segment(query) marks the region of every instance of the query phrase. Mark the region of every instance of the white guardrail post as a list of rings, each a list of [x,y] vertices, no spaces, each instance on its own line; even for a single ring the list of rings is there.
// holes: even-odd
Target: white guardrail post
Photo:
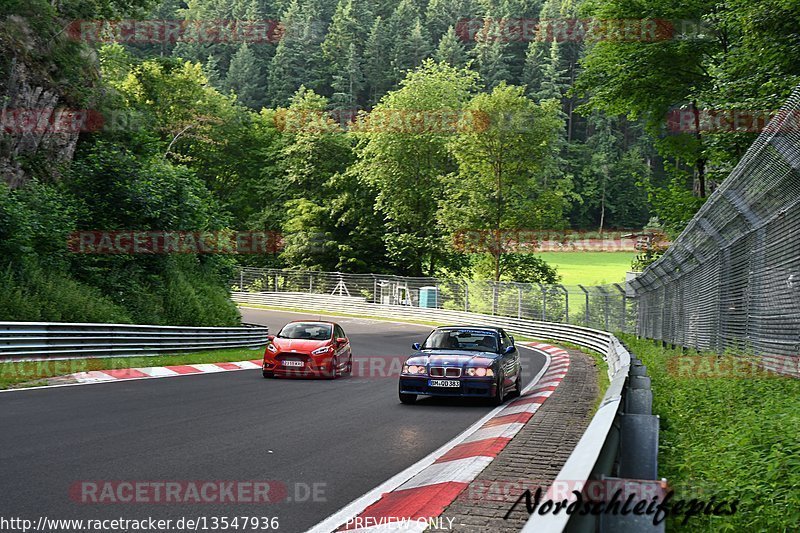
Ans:
[[[267,343],[268,328],[262,326],[228,327],[186,327],[114,324],[21,322],[0,322],[0,361],[22,359],[60,359],[82,357],[152,355],[165,353],[262,346]]]
[[[536,339],[568,342],[601,353],[607,362],[610,384],[598,409],[578,443],[541,502],[551,499],[573,503],[579,499],[572,490],[582,493],[582,501],[589,499],[599,486],[603,489],[594,499],[611,500],[614,491],[609,492],[609,487],[620,487],[623,504],[630,494],[634,494],[634,502],[656,496],[662,501],[666,486],[657,477],[658,417],[651,414],[652,394],[644,365],[629,353],[619,340],[609,332],[579,326],[452,310],[369,303],[366,298],[330,295],[286,292],[234,292],[231,298],[240,305],[257,305],[369,316],[394,319],[460,324],[500,326],[514,334]],[[563,531],[591,531],[662,532],[665,524],[654,525],[652,515],[610,513],[568,514],[564,512],[539,514],[536,509],[522,531],[529,533],[557,533]]]

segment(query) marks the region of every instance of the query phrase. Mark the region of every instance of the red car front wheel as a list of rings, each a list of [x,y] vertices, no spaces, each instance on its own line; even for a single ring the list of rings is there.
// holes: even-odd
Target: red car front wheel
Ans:
[[[332,380],[337,378],[338,372],[338,362],[335,357],[331,361],[331,367],[327,377]]]

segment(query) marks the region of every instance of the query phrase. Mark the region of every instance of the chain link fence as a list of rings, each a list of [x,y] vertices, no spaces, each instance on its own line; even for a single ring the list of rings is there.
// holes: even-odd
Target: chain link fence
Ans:
[[[363,298],[366,302],[391,305],[402,305],[464,311],[534,320],[574,324],[607,331],[634,332],[637,312],[633,293],[622,283],[599,286],[575,286],[448,279],[371,274],[355,274],[242,267],[231,284],[232,291],[261,292],[284,292],[337,295]]]
[[[638,305],[638,335],[676,345],[721,353],[747,354],[765,357],[797,356],[800,345],[800,119],[800,88],[798,88],[749,149],[736,167],[711,196],[663,257],[651,265],[631,283]]]

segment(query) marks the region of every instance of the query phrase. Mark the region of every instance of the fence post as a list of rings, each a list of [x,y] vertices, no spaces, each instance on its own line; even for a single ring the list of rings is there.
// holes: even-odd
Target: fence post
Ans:
[[[518,294],[518,319],[521,319],[522,297],[522,288],[518,285],[517,284]]]
[[[600,292],[603,297],[604,321],[604,330],[607,331],[609,330],[609,295],[605,288],[601,286],[596,286],[595,289]]]
[[[620,331],[627,332],[626,325],[626,295],[625,291],[617,282],[612,285],[617,288],[620,292],[621,298],[621,326]]]
[[[564,323],[569,323],[569,293],[566,287],[562,285],[558,285],[559,288],[564,292],[565,298],[565,316]]]
[[[539,285],[541,292],[542,298],[541,319],[542,321],[546,321],[546,296],[544,286],[544,285],[540,283],[537,285]]]
[[[464,287],[464,292],[465,296],[464,301],[464,306],[465,312],[469,312],[469,286],[467,282],[465,282]]]
[[[243,281],[244,273],[243,268],[240,268],[240,278],[239,289],[240,291],[244,291],[244,286]]]
[[[579,284],[578,287],[584,292],[585,296],[585,325],[588,327],[590,323],[589,299],[589,292],[584,286]]]

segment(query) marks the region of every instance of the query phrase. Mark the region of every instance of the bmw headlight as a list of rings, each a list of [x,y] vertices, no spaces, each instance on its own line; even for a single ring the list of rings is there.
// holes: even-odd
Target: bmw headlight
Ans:
[[[471,367],[466,369],[466,374],[471,377],[493,377],[494,373],[492,369],[487,367]]]
[[[427,368],[423,365],[404,365],[402,371],[404,374],[408,374],[417,375],[427,374]]]

